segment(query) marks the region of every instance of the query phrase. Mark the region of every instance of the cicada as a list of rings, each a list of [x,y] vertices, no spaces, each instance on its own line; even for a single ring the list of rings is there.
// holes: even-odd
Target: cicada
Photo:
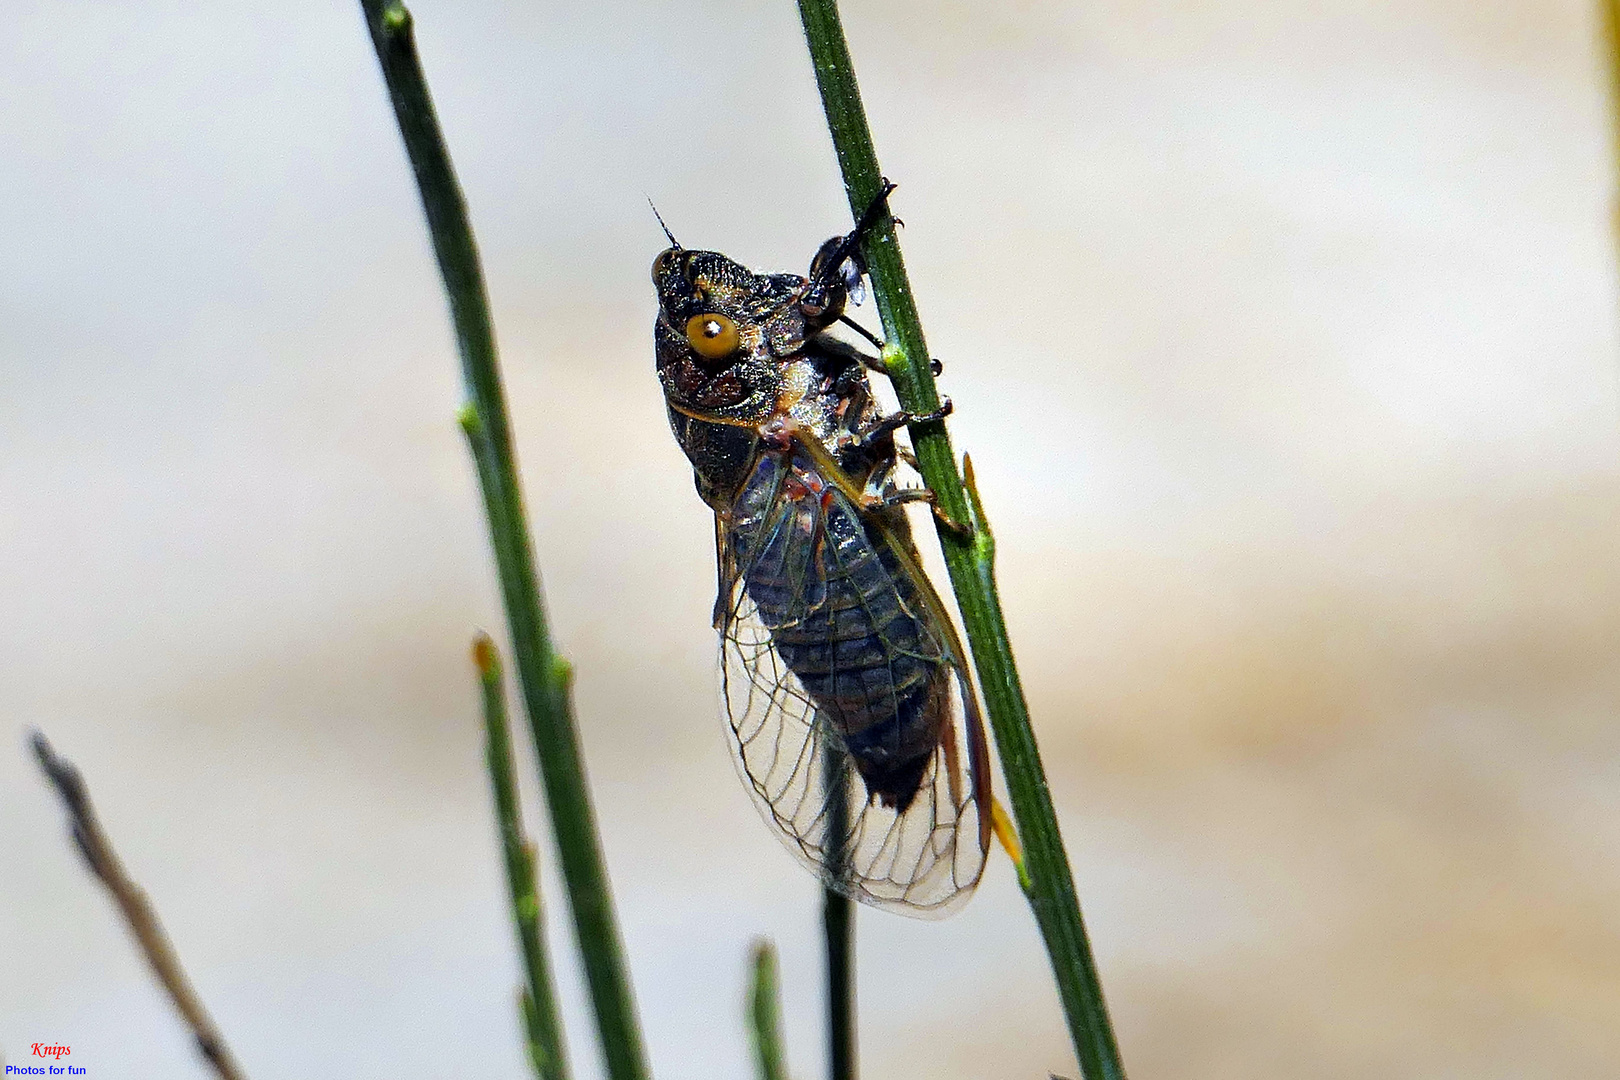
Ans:
[[[720,636],[722,697],[733,756],[756,804],[791,851],[831,887],[864,902],[911,915],[942,915],[969,896],[982,874],[991,832],[990,754],[964,651],[942,601],[921,567],[903,504],[928,497],[896,479],[903,456],[894,433],[916,416],[883,414],[867,374],[883,362],[828,332],[863,287],[862,236],[888,208],[881,195],[855,231],[822,244],[807,275],[754,273],[718,252],[684,249],[672,236],[651,267],[660,306],[655,327],[657,367],[675,436],[693,466],[698,493],[714,513],[718,583],[713,619]]]

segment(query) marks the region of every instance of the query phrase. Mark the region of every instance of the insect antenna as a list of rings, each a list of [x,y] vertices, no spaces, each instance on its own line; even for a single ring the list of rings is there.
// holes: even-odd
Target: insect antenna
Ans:
[[[677,250],[682,250],[681,246],[667,226],[649,196],[648,199],[649,205],[653,212],[661,228],[662,228],[672,247]]]

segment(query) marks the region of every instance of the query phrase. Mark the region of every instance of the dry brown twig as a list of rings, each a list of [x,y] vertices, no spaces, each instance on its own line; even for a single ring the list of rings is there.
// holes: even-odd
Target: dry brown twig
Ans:
[[[192,986],[155,911],[143,890],[129,877],[100,826],[82,776],[72,763],[58,756],[43,734],[35,730],[30,737],[31,748],[46,776],[54,786],[70,818],[70,834],[92,873],[103,883],[117,905],[148,964],[192,1032],[198,1050],[222,1080],[245,1080],[245,1076]]]

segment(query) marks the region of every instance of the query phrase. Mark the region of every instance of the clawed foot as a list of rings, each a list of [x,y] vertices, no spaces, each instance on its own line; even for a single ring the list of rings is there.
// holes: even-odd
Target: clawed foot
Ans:
[[[857,447],[865,446],[905,426],[938,422],[951,415],[953,408],[950,398],[943,398],[938,409],[926,414],[914,414],[902,411],[880,418],[864,431],[854,433],[851,438],[850,445]]]
[[[883,497],[871,497],[867,505],[869,509],[889,508],[917,502],[927,502],[937,522],[963,542],[971,542],[975,535],[971,525],[956,520],[938,505],[937,495],[931,490],[924,488],[908,488],[891,492]]]

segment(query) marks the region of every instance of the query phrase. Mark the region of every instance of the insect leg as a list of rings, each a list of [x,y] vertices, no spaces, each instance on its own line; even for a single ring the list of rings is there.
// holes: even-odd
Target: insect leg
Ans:
[[[850,327],[863,337],[868,342],[881,351],[885,346],[883,341],[862,325],[847,315],[840,315],[838,321]],[[887,373],[881,359],[860,354],[862,361],[871,369],[880,373]]]
[[[859,258],[860,249],[868,233],[875,229],[883,218],[888,216],[887,196],[897,187],[884,177],[879,192],[859,218],[853,231],[843,237],[834,248],[830,240],[817,255],[812,268],[812,277],[820,287],[819,292],[824,293],[832,278],[839,274],[845,262],[853,258]]]
[[[886,347],[884,342],[872,332],[847,315],[840,315],[838,321],[850,327],[881,352]],[[880,357],[873,357],[857,351],[856,355],[867,369],[888,376],[887,367]],[[937,377],[943,373],[944,367],[943,362],[936,358],[930,358],[929,365],[931,374]]]
[[[716,597],[712,614],[712,626],[720,631],[731,614],[730,608],[731,596],[738,573],[733,553],[727,539],[725,521],[719,513],[714,516],[715,530],[717,581]]]
[[[864,238],[864,234],[875,228],[882,217],[888,215],[887,197],[899,186],[885,178],[881,178],[880,190],[862,214],[851,236],[857,244]]]
[[[954,409],[950,399],[945,398],[938,409],[926,414],[915,414],[902,411],[880,418],[865,430],[854,433],[852,445],[858,447],[867,445],[905,426],[915,423],[930,423],[940,421],[949,416]]]
[[[975,534],[973,527],[969,524],[957,521],[937,505],[937,497],[933,491],[925,488],[905,488],[892,491],[882,496],[867,496],[866,509],[877,509],[888,508],[916,502],[927,502],[935,518],[946,528],[964,541],[971,541]]]

